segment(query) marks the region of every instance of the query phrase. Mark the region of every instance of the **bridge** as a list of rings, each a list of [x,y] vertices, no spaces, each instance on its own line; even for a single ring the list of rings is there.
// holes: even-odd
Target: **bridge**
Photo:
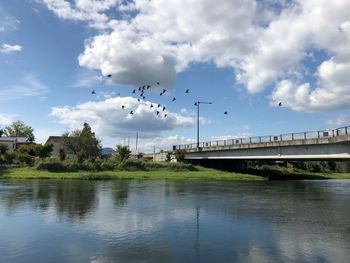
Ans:
[[[185,160],[204,160],[208,159],[217,160],[350,160],[350,125],[342,128],[284,134],[243,138],[235,138],[224,140],[201,142],[198,144],[186,144],[173,146],[173,150],[181,149],[185,151]]]

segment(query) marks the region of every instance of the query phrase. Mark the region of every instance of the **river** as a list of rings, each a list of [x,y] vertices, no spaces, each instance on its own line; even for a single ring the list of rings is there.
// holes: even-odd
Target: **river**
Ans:
[[[52,180],[1,180],[0,185],[0,262],[129,262],[349,262],[350,256],[350,180],[304,181],[237,181],[233,182],[217,181],[151,181],[121,180],[113,181]]]

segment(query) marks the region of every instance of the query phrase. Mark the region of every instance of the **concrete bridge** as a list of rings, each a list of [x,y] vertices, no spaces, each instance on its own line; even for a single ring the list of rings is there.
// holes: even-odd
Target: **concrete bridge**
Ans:
[[[207,159],[220,160],[295,160],[350,160],[350,126],[335,129],[303,132],[266,136],[242,138],[236,138],[225,140],[201,142],[197,148],[197,144],[190,144],[173,146],[173,150],[180,149],[185,150],[185,159],[190,160],[203,160]]]

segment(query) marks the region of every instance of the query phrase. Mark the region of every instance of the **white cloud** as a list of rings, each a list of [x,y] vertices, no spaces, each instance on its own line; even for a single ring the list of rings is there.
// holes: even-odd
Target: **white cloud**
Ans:
[[[156,137],[163,131],[173,130],[177,128],[185,128],[195,124],[195,119],[189,116],[186,116],[166,111],[156,115],[156,107],[150,108],[151,101],[144,101],[138,102],[137,99],[130,97],[116,97],[97,102],[88,102],[72,107],[67,106],[59,107],[53,107],[51,111],[51,115],[57,118],[59,123],[67,125],[72,129],[81,128],[83,122],[88,122],[99,136],[120,137],[124,137],[139,131],[141,136],[145,138]],[[167,113],[167,119],[163,116]],[[125,110],[121,109],[124,104]],[[132,109],[133,115],[129,114]]]
[[[90,72],[90,71],[88,72],[82,72],[78,75],[77,80],[72,86],[75,87],[91,87],[96,85],[102,82],[103,78],[99,75],[94,72]]]
[[[60,0],[41,0],[61,18],[88,22],[91,27],[103,29],[96,36],[85,42],[85,50],[79,57],[79,64],[84,67],[99,70],[104,75],[112,74],[111,83],[133,85],[152,84],[159,80],[164,87],[171,87],[176,82],[176,74],[183,71],[193,63],[213,62],[216,66],[232,68],[237,81],[246,87],[249,93],[256,93],[275,86],[271,99],[284,99],[284,105],[300,111],[313,111],[330,110],[345,107],[349,104],[350,88],[342,82],[342,70],[347,69],[350,62],[350,1],[346,0],[271,1],[239,0],[179,0],[175,1],[163,0],[138,0],[130,1],[126,4],[112,0],[108,1],[78,0],[71,2]],[[304,60],[315,50],[324,52],[329,57],[323,61],[316,61],[319,70],[311,72]],[[312,73],[316,76],[316,84],[306,82]],[[107,11],[115,7],[116,16],[109,16]],[[330,103],[325,103],[325,96],[329,93]]]
[[[344,114],[340,114],[340,115],[333,119],[328,119],[326,122],[327,125],[336,125],[341,126],[339,125],[344,125],[346,124],[348,119],[347,117],[348,116]]]
[[[320,65],[317,72],[318,84],[316,87],[312,88],[311,84],[307,82],[300,84],[295,83],[290,80],[284,80],[278,83],[271,97],[271,103],[276,106],[280,100],[285,105],[297,111],[319,111],[332,110],[349,107],[350,99],[350,61],[346,63],[337,62],[333,59],[324,62]]]
[[[21,51],[22,50],[22,46],[18,45],[13,45],[3,44],[0,48],[0,53],[4,53],[8,54]]]
[[[46,95],[49,93],[49,89],[47,86],[40,82],[40,80],[33,74],[28,74],[23,77],[23,78],[20,84],[7,88],[3,89],[0,89],[1,94],[0,101],[3,100],[10,100],[23,98],[30,97],[37,97],[42,100],[46,99]]]
[[[13,122],[18,115],[14,114],[1,114],[0,112],[0,126],[3,126],[8,125]]]
[[[116,0],[76,0],[72,2],[64,0],[41,0],[45,5],[59,17],[63,19],[68,19],[78,21],[84,21],[88,22],[90,26],[96,28],[100,29],[104,29],[108,20],[109,20],[107,15],[102,12],[106,11],[115,6],[120,1]]]
[[[0,32],[3,32],[12,30],[16,30],[20,24],[21,22],[17,19],[14,17],[7,14],[2,10],[0,8],[0,18],[1,16],[0,23]]]

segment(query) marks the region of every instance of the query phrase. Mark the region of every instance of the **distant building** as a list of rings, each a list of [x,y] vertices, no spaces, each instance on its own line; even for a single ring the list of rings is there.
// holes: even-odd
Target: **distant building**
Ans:
[[[73,152],[64,145],[62,136],[50,136],[46,142],[45,144],[49,143],[53,145],[53,148],[51,153],[50,154],[51,157],[55,157],[59,158],[59,151],[62,147],[65,151],[66,155],[67,158],[72,157],[74,156]]]
[[[2,143],[8,145],[9,152],[13,152],[14,150],[18,149],[19,146],[24,144],[28,144],[33,143],[26,137],[22,137],[18,136],[20,137],[0,137],[0,143]]]

